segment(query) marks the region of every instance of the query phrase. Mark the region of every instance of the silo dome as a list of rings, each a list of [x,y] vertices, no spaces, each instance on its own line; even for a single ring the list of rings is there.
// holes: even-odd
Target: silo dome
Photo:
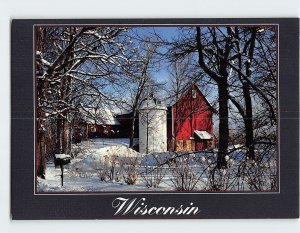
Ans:
[[[148,98],[144,100],[139,110],[139,149],[140,153],[163,152],[167,151],[167,109],[163,101],[152,97],[148,97]]]

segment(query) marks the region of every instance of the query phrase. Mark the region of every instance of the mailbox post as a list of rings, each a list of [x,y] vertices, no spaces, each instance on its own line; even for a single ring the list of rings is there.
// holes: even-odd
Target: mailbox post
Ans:
[[[55,167],[60,166],[61,170],[61,186],[63,186],[63,177],[64,165],[68,164],[69,162],[70,164],[70,159],[71,159],[70,155],[62,154],[55,154],[55,158],[54,163],[55,163]]]

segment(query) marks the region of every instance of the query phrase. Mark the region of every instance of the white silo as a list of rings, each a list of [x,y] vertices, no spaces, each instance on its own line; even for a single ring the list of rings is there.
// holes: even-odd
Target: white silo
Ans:
[[[167,151],[167,108],[161,100],[156,99],[152,97],[148,97],[142,104],[139,110],[139,152],[142,153],[159,152],[163,152]]]

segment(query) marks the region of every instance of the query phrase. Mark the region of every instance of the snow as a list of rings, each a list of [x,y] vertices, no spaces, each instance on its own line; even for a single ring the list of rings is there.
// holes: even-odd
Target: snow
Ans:
[[[55,158],[58,159],[64,159],[71,158],[71,156],[70,155],[62,154],[55,154]]]
[[[126,191],[144,191],[151,190],[151,188],[147,188],[141,181],[135,185],[128,185],[124,183],[120,182],[108,182],[100,181],[99,177],[96,175],[85,177],[73,176],[69,169],[65,169],[64,174],[64,186],[61,186],[61,181],[60,177],[61,173],[60,169],[55,168],[53,164],[47,164],[46,173],[46,180],[39,178],[37,180],[37,192],[80,192],[111,191],[115,192]],[[152,188],[152,190],[169,190],[165,187],[166,188],[160,187],[162,188]]]
[[[99,192],[144,191],[172,191],[176,190],[174,183],[175,175],[179,175],[179,172],[184,171],[180,164],[189,165],[188,169],[191,173],[186,174],[188,180],[189,174],[198,178],[194,191],[202,191],[209,190],[210,180],[210,175],[209,171],[212,171],[217,159],[217,151],[213,152],[206,151],[189,153],[183,152],[154,152],[147,154],[141,154],[133,150],[128,147],[129,138],[103,139],[88,140],[73,146],[73,153],[77,152],[75,158],[72,158],[70,164],[64,166],[64,185],[61,187],[61,171],[59,167],[55,167],[53,162],[47,162],[46,166],[45,179],[37,178],[37,189],[38,193],[51,192]],[[234,175],[241,163],[252,169],[258,169],[258,164],[245,160],[245,151],[241,149],[237,149],[225,157],[229,165],[229,169],[221,169],[220,172],[215,174],[216,180],[220,176],[220,181],[225,177],[229,177],[228,184],[230,184],[237,179]],[[120,165],[119,163],[125,161],[125,169],[128,164],[126,161],[138,161],[134,166],[139,175],[134,185],[127,185],[124,175],[117,178]],[[265,186],[269,186],[271,175],[271,169],[276,173],[276,160],[264,156],[263,151],[256,149],[257,153],[262,153],[262,161],[259,166],[268,168],[265,176],[261,178]],[[106,168],[114,163],[115,175],[113,179],[100,179],[103,172]],[[247,183],[247,176],[240,180],[247,191],[251,188]],[[61,154],[57,154],[56,158],[69,158],[69,155]],[[172,163],[173,159],[177,159],[176,166]],[[238,190],[233,185],[230,190]],[[159,177],[159,183],[156,182]],[[111,167],[107,170],[110,171]]]
[[[41,57],[41,62],[47,66],[51,66],[53,64],[51,63],[46,60],[42,58]]]
[[[194,131],[197,136],[199,136],[200,139],[206,139],[208,140],[213,139],[213,135],[212,135],[206,131],[204,131],[194,130]]]
[[[142,181],[138,181],[136,185],[128,185],[123,182],[110,182],[100,181],[97,169],[99,168],[96,166],[102,163],[112,156],[117,156],[127,158],[133,158],[140,157],[141,154],[129,148],[128,149],[129,139],[127,138],[120,138],[115,139],[96,139],[83,142],[79,145],[74,145],[74,150],[80,146],[83,152],[73,159],[69,165],[65,166],[64,173],[64,186],[61,186],[61,180],[60,178],[61,172],[60,168],[55,168],[54,163],[50,162],[46,164],[45,180],[40,178],[37,179],[37,192],[58,192],[73,191],[77,192],[86,191],[126,191],[149,190]],[[159,188],[155,188],[155,190],[167,190],[171,188],[163,186]],[[58,157],[63,157],[67,155],[58,155]]]
[[[106,108],[83,108],[81,111],[82,116],[83,114],[83,118],[87,123],[101,125],[120,125],[119,121],[116,119],[113,113],[110,109]]]

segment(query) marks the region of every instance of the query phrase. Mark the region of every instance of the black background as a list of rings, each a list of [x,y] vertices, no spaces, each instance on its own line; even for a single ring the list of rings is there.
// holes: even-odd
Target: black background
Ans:
[[[146,197],[148,206],[177,206],[181,204],[187,206],[191,201],[202,210],[198,218],[295,218],[299,216],[299,76],[299,19],[293,19],[158,19],[132,20],[128,19],[98,20],[13,20],[11,33],[12,39],[11,62],[12,105],[11,154],[11,211],[13,219],[108,219],[113,218],[114,210],[111,205],[112,200],[117,197]],[[165,194],[156,193],[148,194],[117,193],[113,195],[93,194],[73,195],[69,194],[63,195],[34,195],[34,94],[33,57],[34,53],[33,46],[33,24],[132,24],[140,24],[186,24],[279,24],[279,93],[280,115],[280,193],[272,194],[265,193],[255,194]],[[145,218],[155,218],[155,216],[147,217]]]

